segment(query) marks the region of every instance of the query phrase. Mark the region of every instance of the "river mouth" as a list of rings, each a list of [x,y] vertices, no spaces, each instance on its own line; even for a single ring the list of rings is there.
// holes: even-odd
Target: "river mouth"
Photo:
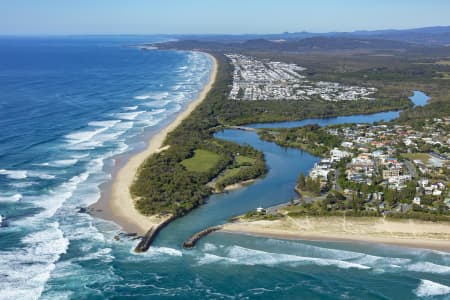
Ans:
[[[310,169],[321,159],[303,150],[291,148],[283,148],[274,143],[261,140],[256,132],[236,129],[226,129],[215,134],[216,138],[237,143],[241,145],[249,145],[264,153],[268,171],[267,175],[248,186],[222,194],[211,195],[207,203],[196,209],[185,216],[176,220],[163,229],[155,241],[155,245],[171,247],[175,246],[180,247],[185,239],[208,227],[224,224],[228,219],[255,209],[260,206],[268,207],[286,203],[298,197],[294,189],[298,176],[302,172],[307,175]],[[391,121],[399,116],[400,111],[388,111],[374,114],[345,116],[321,119],[317,118],[307,119],[300,121],[251,124],[245,126],[252,128],[285,128],[298,127],[313,124],[324,126],[349,123],[372,123],[382,121]],[[410,98],[416,106],[422,106],[426,104],[429,98],[424,92],[414,91],[414,95]]]
[[[435,251],[391,247],[375,244],[348,243],[344,242],[284,240],[215,232],[200,240],[194,248],[189,250],[182,249],[182,243],[193,234],[211,226],[227,222],[228,218],[254,209],[260,205],[268,206],[285,202],[296,196],[293,189],[299,172],[309,170],[318,158],[306,152],[295,149],[279,147],[275,144],[260,140],[256,132],[235,130],[226,130],[216,134],[217,137],[251,145],[265,153],[269,171],[266,176],[247,187],[224,194],[213,195],[207,203],[165,227],[147,252],[138,254],[133,251],[137,241],[126,239],[115,241],[110,237],[97,243],[100,249],[82,262],[75,252],[57,266],[56,274],[73,274],[69,279],[66,275],[52,280],[52,289],[66,289],[71,284],[78,288],[80,281],[82,287],[75,293],[90,293],[88,299],[120,299],[125,298],[152,299],[275,299],[415,299],[415,290],[421,287],[430,287],[439,290],[450,285],[448,270],[449,255]],[[79,241],[84,247],[87,242]]]

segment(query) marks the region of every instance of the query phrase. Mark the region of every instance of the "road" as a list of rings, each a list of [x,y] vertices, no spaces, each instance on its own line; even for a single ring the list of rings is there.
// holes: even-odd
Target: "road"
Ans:
[[[412,178],[417,178],[417,172],[415,167],[411,161],[407,160],[405,160],[405,165],[408,170],[408,171]]]

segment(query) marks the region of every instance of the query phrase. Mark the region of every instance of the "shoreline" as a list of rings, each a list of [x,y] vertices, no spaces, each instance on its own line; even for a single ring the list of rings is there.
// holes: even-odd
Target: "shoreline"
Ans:
[[[259,178],[255,178],[257,179],[250,179],[239,182],[229,185],[225,186],[222,191],[218,190],[214,188],[213,193],[214,194],[222,194],[240,189],[248,186],[256,182]],[[210,185],[210,187],[211,187],[213,188],[214,187]]]
[[[161,216],[158,215],[146,216],[142,214],[135,208],[133,199],[129,191],[129,189],[137,175],[138,169],[147,158],[154,154],[168,149],[169,145],[162,146],[168,134],[181,124],[204,100],[214,84],[216,79],[218,66],[215,57],[208,53],[204,53],[212,59],[213,66],[208,83],[204,87],[196,99],[187,104],[185,108],[179,112],[175,119],[166,126],[152,136],[147,143],[147,148],[140,152],[129,157],[125,164],[117,171],[106,193],[107,197],[102,197],[94,204],[90,206],[90,210],[93,211],[94,216],[104,219],[112,221],[120,226],[125,232],[143,235],[149,231],[152,227],[157,227],[173,216],[169,215]]]
[[[243,188],[254,183],[259,179],[257,178],[255,179],[250,179],[235,183],[236,184],[232,184],[225,187],[224,188],[222,193],[230,192],[236,190]]]
[[[291,240],[324,241],[358,243],[398,246],[412,248],[430,249],[439,251],[450,252],[450,226],[446,223],[436,223],[413,220],[394,221],[390,220],[388,221],[381,218],[347,218],[347,220],[336,217],[314,217],[290,218],[285,218],[274,221],[260,220],[256,221],[240,221],[224,225],[221,232],[261,237]]]

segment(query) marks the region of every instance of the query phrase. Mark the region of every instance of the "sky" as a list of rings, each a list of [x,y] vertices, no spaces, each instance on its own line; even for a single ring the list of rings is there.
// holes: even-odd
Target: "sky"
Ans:
[[[313,32],[346,31],[384,29],[399,29],[450,25],[450,0],[0,0],[0,34],[15,35],[105,34],[216,34],[273,33],[306,31]]]

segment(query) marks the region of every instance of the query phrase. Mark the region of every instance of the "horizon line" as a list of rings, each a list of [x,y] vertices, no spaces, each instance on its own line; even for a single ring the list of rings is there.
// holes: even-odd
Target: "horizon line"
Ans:
[[[267,33],[0,33],[0,36],[15,37],[66,37],[89,36],[222,36],[244,36],[251,35],[255,36],[273,35],[296,34],[302,33],[307,34],[316,34],[339,33],[345,34],[346,33],[371,32],[384,31],[403,31],[436,28],[441,28],[450,27],[450,25],[432,25],[430,26],[419,27],[397,28],[367,29],[358,29],[350,31],[338,31],[334,30],[330,31],[290,31]]]

